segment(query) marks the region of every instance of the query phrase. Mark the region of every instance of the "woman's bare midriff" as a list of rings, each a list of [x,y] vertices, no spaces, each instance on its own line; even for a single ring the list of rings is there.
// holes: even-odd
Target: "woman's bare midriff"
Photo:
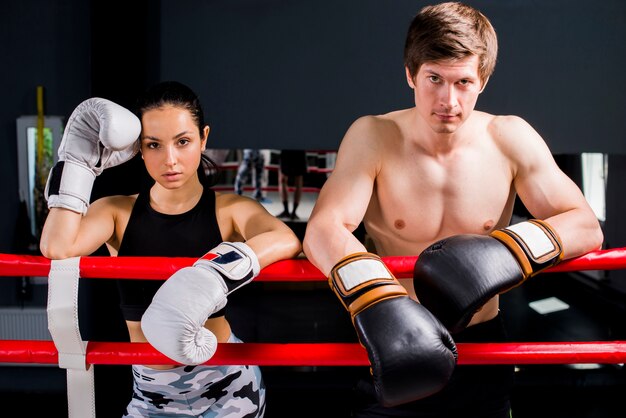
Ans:
[[[496,317],[498,313],[499,309],[499,298],[497,294],[496,296],[491,299],[481,308],[474,314],[468,326],[472,326],[480,323],[488,321]],[[420,301],[419,300],[415,293],[412,279],[399,279],[399,281],[407,290],[407,291],[412,299]]]
[[[223,343],[227,342],[231,334],[231,329],[228,322],[224,316],[207,319],[204,326],[216,336],[218,343]],[[147,342],[147,340],[141,329],[140,321],[126,321],[127,327],[128,328],[131,342]],[[163,370],[170,369],[179,366],[173,365],[144,365],[147,367]]]

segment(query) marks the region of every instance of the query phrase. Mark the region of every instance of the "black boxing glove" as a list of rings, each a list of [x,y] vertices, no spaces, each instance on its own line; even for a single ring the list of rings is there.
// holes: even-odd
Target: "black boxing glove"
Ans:
[[[434,314],[447,328],[453,334],[464,329],[470,321],[473,315],[491,298],[521,284],[528,278],[560,262],[562,258],[562,245],[556,232],[546,222],[534,219],[494,231],[489,235],[457,235],[436,242],[421,253],[414,267],[414,285],[416,294],[420,302]]]
[[[333,267],[329,279],[330,286],[346,309],[350,312],[360,343],[367,350],[373,382],[379,402],[383,405],[389,407],[420,399],[436,393],[446,385],[456,365],[457,355],[456,345],[443,325],[424,307],[409,297],[405,289],[391,273],[378,255],[367,253],[357,253],[342,259]]]

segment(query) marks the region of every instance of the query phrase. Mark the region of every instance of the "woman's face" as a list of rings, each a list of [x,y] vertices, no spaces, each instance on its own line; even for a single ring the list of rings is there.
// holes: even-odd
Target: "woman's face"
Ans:
[[[186,184],[189,179],[197,178],[197,170],[201,160],[201,153],[205,150],[208,131],[208,125],[201,133],[187,109],[167,105],[162,107],[145,112],[142,117],[141,152],[147,171],[154,180],[166,189],[176,189]]]

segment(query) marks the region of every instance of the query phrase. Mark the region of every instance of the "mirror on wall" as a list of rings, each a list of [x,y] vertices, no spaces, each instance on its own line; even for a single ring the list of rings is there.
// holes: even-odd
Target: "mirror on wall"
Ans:
[[[336,150],[291,150],[269,149],[209,149],[204,152],[216,163],[220,170],[218,181],[214,189],[218,191],[242,194],[256,199],[272,214],[286,220],[298,222],[307,222],[320,190],[325,181],[333,170],[336,156]]]
[[[220,167],[220,174],[216,190],[226,192],[237,192],[258,199],[272,214],[279,215],[284,211],[283,201],[285,196],[281,191],[281,155],[284,150],[276,149],[207,149],[206,154]],[[322,186],[334,168],[337,150],[285,150],[289,156],[291,169],[303,173],[300,185],[297,176],[289,176],[286,180],[290,211],[292,210],[295,193],[299,193],[299,205],[296,212],[298,220],[306,222]],[[558,154],[555,158],[564,172],[577,183],[600,221],[606,221],[606,189],[608,173],[608,155],[601,153],[582,153],[580,154]]]

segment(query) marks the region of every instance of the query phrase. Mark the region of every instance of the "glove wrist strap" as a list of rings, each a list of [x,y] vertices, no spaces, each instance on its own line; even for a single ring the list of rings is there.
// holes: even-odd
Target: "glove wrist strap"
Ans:
[[[227,295],[254,279],[260,273],[260,267],[258,259],[255,253],[247,244],[240,242],[223,242],[207,253],[194,263],[194,266],[211,268],[219,273],[222,277],[227,288],[226,293]]]
[[[93,185],[96,176],[93,171],[83,165],[69,161],[59,161],[52,169],[48,178],[44,194],[48,202],[48,207],[61,207],[85,214],[89,205]]]
[[[350,255],[343,258],[332,268],[329,278],[329,285],[345,308],[353,316],[372,304],[391,297],[406,296],[407,292],[399,283],[378,255],[365,252]]]
[[[529,277],[560,262],[563,255],[563,249],[558,235],[554,229],[544,221],[535,219],[523,222],[498,230],[492,232],[491,236],[497,239],[506,245],[513,253],[520,263],[525,277]]]

